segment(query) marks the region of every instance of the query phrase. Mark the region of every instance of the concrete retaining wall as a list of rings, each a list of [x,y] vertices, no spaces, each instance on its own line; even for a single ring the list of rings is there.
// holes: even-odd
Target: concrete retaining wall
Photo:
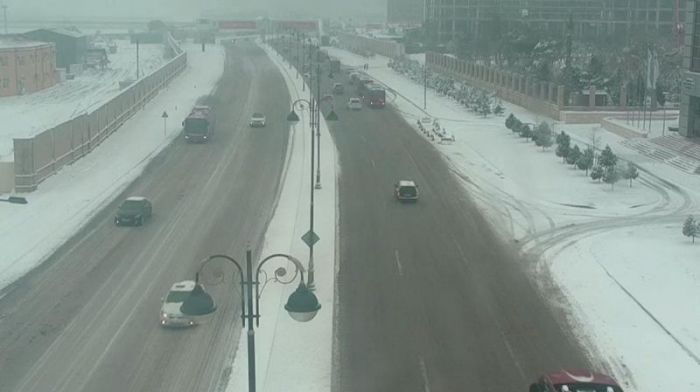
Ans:
[[[95,148],[152,98],[176,76],[186,68],[187,56],[170,36],[167,41],[173,51],[177,56],[149,75],[131,85],[105,104],[89,113],[81,115],[45,131],[31,138],[14,139],[14,191],[19,192],[29,192],[35,190],[42,181],[57,172],[61,167],[74,162]],[[12,190],[7,179],[3,179],[4,172],[0,169],[0,191],[8,192]]]

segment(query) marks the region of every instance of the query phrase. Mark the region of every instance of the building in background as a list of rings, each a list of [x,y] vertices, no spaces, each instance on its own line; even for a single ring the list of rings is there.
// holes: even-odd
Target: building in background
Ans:
[[[525,24],[535,29],[548,31],[554,34],[565,34],[570,14],[574,23],[574,34],[576,38],[586,37],[617,36],[624,37],[639,31],[673,37],[682,21],[686,0],[500,0],[426,0],[426,20],[438,40],[443,43],[463,37],[476,40],[488,32],[486,25],[495,23],[505,29],[517,24]]]
[[[424,0],[387,0],[387,23],[391,24],[412,25],[417,25],[422,24],[424,17],[424,10],[425,6]]]
[[[58,68],[64,68],[70,73],[70,65],[75,64],[83,64],[88,44],[87,36],[74,29],[62,28],[55,28],[51,29],[39,29],[27,32],[22,35],[33,40],[54,43],[56,50],[56,63]]]
[[[679,122],[679,134],[690,137],[700,137],[700,5],[698,0],[687,1],[687,7],[685,26],[685,43],[683,61],[683,67],[686,71],[685,77],[682,83],[681,96],[681,102]]]
[[[55,46],[51,43],[32,41],[15,36],[0,36],[0,96],[11,96],[31,93],[56,85],[56,53]]]

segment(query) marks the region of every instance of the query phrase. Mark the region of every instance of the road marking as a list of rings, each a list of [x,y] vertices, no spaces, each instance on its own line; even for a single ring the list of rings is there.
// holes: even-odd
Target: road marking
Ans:
[[[420,362],[421,372],[424,384],[424,391],[426,392],[430,392],[429,380],[428,379],[427,370],[423,359],[421,358],[420,357]]]
[[[402,266],[399,258],[399,254],[398,250],[395,250],[394,252],[396,264],[398,269],[399,275],[403,275],[402,268]]]

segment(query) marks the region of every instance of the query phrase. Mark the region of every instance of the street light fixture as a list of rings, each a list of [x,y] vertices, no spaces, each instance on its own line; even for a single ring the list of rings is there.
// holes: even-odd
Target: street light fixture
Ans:
[[[319,103],[313,100],[309,101],[304,99],[298,99],[292,103],[292,109],[285,119],[292,123],[297,123],[300,119],[293,107],[299,106],[299,109],[304,109],[304,104],[309,106],[311,113],[311,154],[310,177],[311,188],[310,191],[310,226],[309,231],[311,237],[315,237],[314,228],[314,189],[318,189],[319,179],[320,174],[317,173],[316,177],[317,183],[314,185],[314,175],[316,162],[314,155],[316,140],[319,134],[314,135],[314,130],[320,129],[320,122],[318,119],[321,111]],[[315,241],[306,242],[310,249],[309,256],[309,264],[308,279],[309,287],[314,288],[314,279],[315,275],[313,253],[313,246]],[[332,109],[325,118],[329,121],[338,121],[338,116]],[[320,161],[317,163],[320,165]]]
[[[246,256],[246,265],[245,274],[240,263],[228,255],[213,255],[202,261],[195,277],[195,287],[182,305],[180,309],[183,314],[189,316],[202,316],[210,314],[217,310],[213,299],[199,283],[199,275],[206,264],[215,259],[224,259],[234,264],[241,276],[241,316],[244,328],[247,321],[249,392],[256,392],[255,351],[255,334],[253,320],[258,327],[260,316],[259,309],[260,287],[259,275],[262,267],[266,262],[274,258],[284,258],[292,262],[295,266],[296,271],[300,273],[300,282],[298,287],[289,297],[285,308],[293,319],[300,322],[306,322],[313,319],[321,307],[316,297],[307,287],[304,282],[304,268],[300,261],[291,255],[283,254],[273,254],[260,261],[253,276],[252,252],[247,249]],[[275,270],[275,276],[284,276],[287,272],[283,266]],[[293,281],[285,282],[276,280],[284,285]],[[255,294],[253,294],[253,286],[255,286]]]
[[[0,202],[6,202],[14,204],[28,204],[28,202],[25,197],[14,196],[10,196],[6,199],[0,199]]]

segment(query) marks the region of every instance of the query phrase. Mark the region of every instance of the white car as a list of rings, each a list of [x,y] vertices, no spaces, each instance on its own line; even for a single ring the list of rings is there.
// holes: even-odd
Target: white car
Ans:
[[[194,319],[183,314],[180,309],[183,303],[191,293],[195,286],[195,282],[191,280],[174,283],[167,295],[162,301],[160,313],[160,325],[164,327],[187,327],[194,326],[196,323]]]
[[[348,99],[347,106],[348,110],[361,110],[362,108],[362,103],[360,99],[355,97]]]
[[[250,122],[250,126],[253,127],[265,127],[266,123],[266,118],[264,114],[260,113],[254,113],[251,118]]]

